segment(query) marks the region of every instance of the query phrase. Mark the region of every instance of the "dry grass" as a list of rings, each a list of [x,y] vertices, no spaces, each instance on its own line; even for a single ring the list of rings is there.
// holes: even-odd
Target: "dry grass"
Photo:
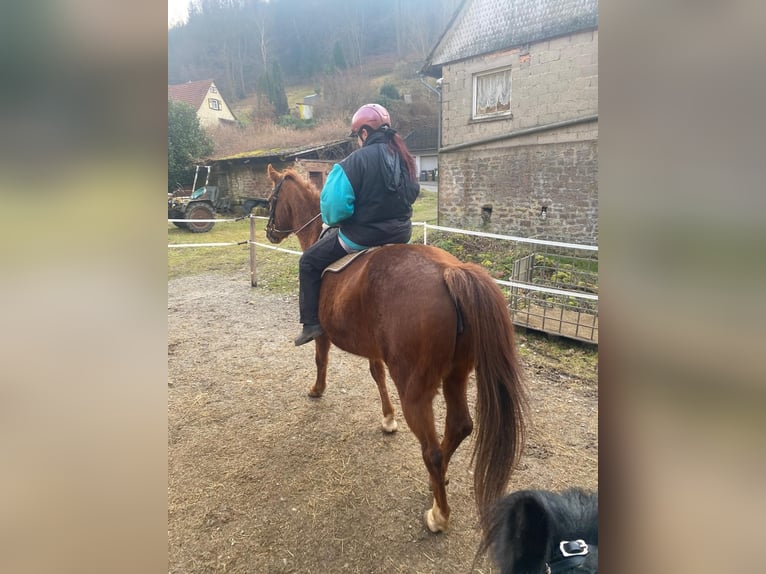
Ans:
[[[222,157],[256,150],[297,147],[309,144],[337,140],[343,138],[349,131],[347,120],[337,117],[324,120],[312,128],[298,130],[277,125],[273,123],[262,123],[243,126],[222,126],[212,129],[208,132],[213,140],[215,147],[213,157]]]

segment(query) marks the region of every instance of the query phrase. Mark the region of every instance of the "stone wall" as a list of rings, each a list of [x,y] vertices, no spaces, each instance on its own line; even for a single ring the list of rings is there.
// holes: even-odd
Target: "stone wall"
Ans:
[[[439,201],[439,221],[442,225],[482,230],[502,234],[590,244],[596,244],[598,240],[598,192],[597,185],[598,163],[597,142],[592,140],[542,144],[537,144],[477,150],[471,149],[444,154],[440,158]]]
[[[247,164],[239,163],[233,164],[221,163],[214,165],[210,180],[211,184],[219,187],[223,195],[230,197],[234,206],[241,205],[246,198],[268,198],[272,192],[273,186],[267,172],[267,166],[270,162],[274,168],[281,171],[288,168],[294,169],[304,178],[313,182],[320,190],[327,175],[335,162],[328,160],[301,160],[285,162],[272,161],[266,162],[251,161]]]
[[[215,166],[211,178],[211,184],[216,183],[223,194],[231,198],[232,205],[236,206],[241,205],[245,198],[268,198],[271,193],[273,187],[267,172],[267,163],[252,162],[247,164],[219,165]],[[274,168],[280,170],[294,166],[293,162],[282,164],[271,162]]]

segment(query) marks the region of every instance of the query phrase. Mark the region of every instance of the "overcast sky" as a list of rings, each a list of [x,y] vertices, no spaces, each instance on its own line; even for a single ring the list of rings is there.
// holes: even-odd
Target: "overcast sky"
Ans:
[[[187,14],[187,10],[190,0],[168,0],[168,28],[170,28],[173,24],[186,19]]]

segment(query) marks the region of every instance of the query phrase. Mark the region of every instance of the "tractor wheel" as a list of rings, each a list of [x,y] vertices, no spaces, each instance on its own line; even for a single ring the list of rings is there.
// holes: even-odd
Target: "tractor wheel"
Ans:
[[[202,233],[210,231],[214,227],[214,222],[194,222],[197,220],[214,219],[215,213],[212,207],[205,203],[197,203],[189,206],[186,212],[187,226],[190,231],[194,233]]]
[[[184,215],[183,212],[176,210],[171,210],[168,214],[168,219],[184,219]],[[183,229],[187,229],[188,227],[186,222],[172,222],[177,227]]]

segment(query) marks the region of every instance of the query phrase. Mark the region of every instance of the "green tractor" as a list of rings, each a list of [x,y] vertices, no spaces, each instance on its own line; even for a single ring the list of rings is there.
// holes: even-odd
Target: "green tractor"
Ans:
[[[216,211],[228,208],[228,202],[220,196],[219,187],[208,185],[210,173],[210,166],[196,166],[194,180],[191,193],[179,186],[175,193],[168,192],[168,220],[175,220],[173,224],[182,229],[187,229],[193,233],[202,233],[210,231],[215,223],[211,220],[215,219]],[[200,167],[207,170],[207,175],[205,179],[205,183],[202,187],[196,188]]]

